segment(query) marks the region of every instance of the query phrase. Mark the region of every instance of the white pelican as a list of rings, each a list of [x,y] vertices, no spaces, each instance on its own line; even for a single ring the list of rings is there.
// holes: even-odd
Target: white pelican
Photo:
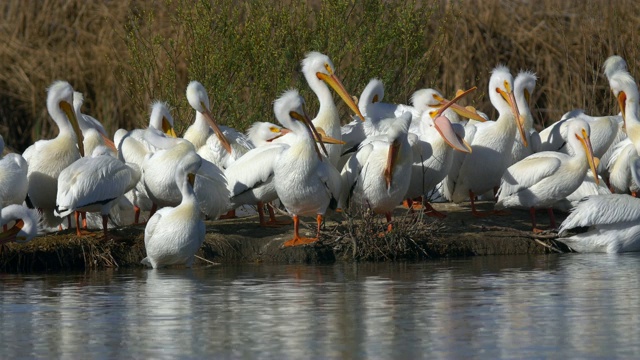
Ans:
[[[155,147],[147,142],[143,137],[147,129],[135,129],[128,132],[125,130],[118,130],[114,136],[114,142],[117,146],[118,152],[118,158],[122,161],[128,163],[132,163],[142,169],[142,164],[147,154],[155,151]],[[152,103],[149,124],[148,128],[152,128],[162,132],[172,137],[177,137],[173,126],[174,122],[169,110],[168,105],[163,102],[157,101]],[[127,194],[127,198],[131,201],[134,206],[134,222],[138,224],[141,211],[152,211],[152,203],[145,191],[142,177],[136,187]],[[117,141],[115,135],[119,136]]]
[[[353,99],[345,89],[342,83],[335,74],[335,67],[329,57],[318,52],[311,52],[306,55],[302,62],[302,71],[309,86],[318,98],[320,106],[317,115],[312,121],[315,127],[323,129],[327,136],[341,141],[341,122],[337,108],[327,84],[331,86],[353,112],[364,122],[364,117],[355,103]],[[342,145],[326,145],[329,154],[328,158],[332,164],[337,165],[342,151]]]
[[[578,203],[561,225],[559,232],[560,240],[574,250],[580,252],[603,252],[612,253],[640,251],[640,199],[625,194],[592,195]],[[631,161],[632,175],[636,182],[640,182],[639,178],[640,168],[640,159],[637,154],[633,154]],[[588,227],[588,229],[571,236],[566,236],[571,229]]]
[[[205,233],[205,225],[200,215],[200,208],[193,189],[195,174],[200,166],[202,160],[193,150],[182,158],[176,169],[174,179],[180,191],[182,200],[177,207],[165,207],[157,211],[149,220],[145,229],[145,247],[147,255],[141,263],[150,267],[157,268],[170,265],[183,264],[191,268],[196,253],[204,241]]]
[[[186,96],[191,107],[196,111],[196,115],[194,124],[190,126],[184,134],[184,138],[193,144],[198,154],[204,159],[213,163],[222,169],[226,167],[253,147],[245,134],[243,134],[232,128],[224,127],[224,129],[217,124],[210,111],[210,103],[208,95],[203,85],[196,81],[191,81],[188,86],[186,92]]]
[[[572,156],[557,152],[542,152],[533,154],[508,168],[503,175],[496,205],[496,209],[515,207],[522,207],[529,208],[534,232],[541,231],[536,227],[535,214],[535,208],[548,208],[552,227],[556,227],[555,221],[551,207],[555,202],[574,192],[584,180],[587,170],[591,168],[594,178],[598,179],[591,145],[589,136],[590,130],[588,122],[578,119],[574,119],[568,123],[568,142],[572,149]],[[600,181],[596,180],[596,184]]]
[[[276,200],[278,196],[273,181],[275,163],[279,155],[297,141],[297,137],[289,136],[256,148],[252,149],[225,169],[225,175],[228,181],[228,188],[231,194],[231,209],[244,204],[257,205],[258,212],[261,226],[277,226],[291,223],[276,220],[272,207],[268,205],[270,220],[266,221],[264,215],[264,204]],[[287,119],[280,118],[292,112],[304,115],[304,99],[294,91],[280,99],[280,111],[275,114],[280,122],[286,125]],[[335,139],[321,136],[322,142],[336,143]]]
[[[465,153],[472,151],[469,144],[464,141],[464,127],[460,123],[454,124],[443,114],[460,98],[476,88],[475,88],[459,93],[453,100],[449,101],[434,112],[430,111],[423,112],[418,130],[418,139],[412,144],[413,160],[410,185],[405,197],[410,207],[411,199],[422,197],[422,206],[426,214],[430,216],[445,217],[445,215],[432,208],[424,197],[443,180],[451,168],[454,149]]]
[[[317,238],[303,238],[299,236],[299,216],[311,216],[316,215],[318,236],[324,213],[329,206],[336,207],[340,194],[340,175],[333,165],[322,156],[316,143],[316,139],[313,133],[315,129],[303,110],[297,111],[291,111],[291,104],[295,103],[300,95],[296,90],[289,90],[274,102],[274,113],[283,126],[291,130],[291,134],[285,135],[295,139],[289,141],[290,146],[283,150],[274,161],[273,170],[273,181],[278,196],[281,202],[294,219],[294,239],[285,242],[284,246],[294,246],[314,242]]]
[[[73,106],[73,89],[69,83],[64,81],[55,81],[48,90],[47,108],[50,115],[59,128],[59,133],[56,138],[49,140],[39,140],[24,151],[23,156],[28,164],[28,197],[32,205],[40,210],[42,214],[44,225],[48,227],[59,225],[62,220],[54,215],[59,174],[64,169],[84,155],[83,140]]]
[[[25,200],[27,194],[28,188],[27,173],[28,175],[28,165],[25,159],[20,154],[9,153],[0,160],[0,208],[13,204],[22,204]],[[0,135],[0,157],[4,148],[4,140]]]
[[[413,161],[411,146],[408,141],[407,134],[411,119],[411,112],[405,112],[402,116],[395,118],[387,134],[367,138],[357,151],[345,165],[341,173],[343,191],[339,202],[345,211],[353,209],[369,209],[378,214],[385,214],[388,224],[388,231],[392,230],[391,215],[393,210],[403,199],[408,189],[411,178],[411,169]]]
[[[458,204],[466,199],[471,199],[472,212],[474,216],[482,215],[475,208],[475,197],[493,189],[495,191],[500,184],[500,179],[511,159],[511,152],[515,138],[519,130],[521,137],[527,146],[523,124],[513,93],[513,78],[506,66],[498,66],[493,71],[489,83],[489,94],[491,102],[500,114],[496,122],[487,122],[465,127],[465,140],[472,146],[472,152],[468,154],[456,153],[456,157],[461,165],[453,164],[452,171],[448,176],[445,188],[445,196]]]
[[[140,179],[140,169],[134,164],[126,164],[110,155],[110,151],[104,146],[98,146],[91,157],[83,157],[64,169],[60,174],[58,180],[58,188],[55,213],[60,217],[64,217],[76,211],[76,232],[78,236],[82,236],[78,219],[78,212],[100,212],[102,217],[103,233],[106,240],[108,238],[107,227],[108,216],[111,209],[123,195],[134,187]]]
[[[623,71],[619,71],[611,76],[610,83],[611,89],[618,100],[626,125],[626,130],[627,138],[616,145],[608,165],[610,186],[613,191],[617,193],[627,193],[630,191],[635,194],[639,190],[638,186],[632,178],[630,168],[632,164],[630,160],[633,154],[640,154],[640,120],[638,117],[638,110],[639,94],[637,85],[633,77],[628,73]]]
[[[37,235],[38,231],[39,216],[37,210],[28,208],[21,205],[12,204],[0,210],[0,226],[7,226],[10,222],[15,221],[14,226],[8,230],[0,233],[0,244],[4,244],[10,242],[22,243],[30,241]]]
[[[538,149],[540,145],[540,139],[538,134],[533,127],[533,117],[529,105],[530,98],[535,88],[537,77],[533,72],[527,71],[520,71],[517,75],[514,81],[514,94],[518,109],[522,118],[524,121],[523,126],[525,138],[528,146],[525,146],[521,138],[516,136],[513,147],[511,164],[515,163],[530,155]]]
[[[178,206],[182,198],[182,192],[175,180],[175,174],[179,169],[180,164],[184,164],[185,158],[191,158],[196,151],[190,142],[180,138],[165,137],[155,129],[147,129],[144,139],[159,150],[148,154],[142,164],[142,182],[146,193],[156,206],[160,208],[167,206]],[[196,174],[194,189],[200,206],[203,213],[212,218],[216,218],[227,209],[229,196],[226,180],[223,173],[214,163],[201,159]]]

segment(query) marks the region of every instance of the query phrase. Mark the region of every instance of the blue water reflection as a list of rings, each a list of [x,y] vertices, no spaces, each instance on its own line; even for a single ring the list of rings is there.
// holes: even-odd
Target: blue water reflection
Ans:
[[[0,335],[3,358],[79,358],[88,355],[97,358],[353,358],[640,358],[640,290],[640,255],[568,255],[480,257],[456,260],[438,260],[417,264],[340,264],[328,266],[284,265],[228,265],[196,269],[142,270],[114,270],[78,274],[0,275]]]

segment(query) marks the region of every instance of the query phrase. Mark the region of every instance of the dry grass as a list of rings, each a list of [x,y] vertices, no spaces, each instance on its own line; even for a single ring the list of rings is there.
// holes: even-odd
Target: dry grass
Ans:
[[[458,88],[479,87],[473,98],[474,106],[494,116],[485,91],[491,69],[502,62],[513,70],[530,69],[539,74],[538,88],[533,95],[533,114],[539,124],[549,124],[571,109],[582,108],[592,114],[609,114],[619,112],[600,69],[607,56],[618,53],[627,60],[631,73],[637,76],[640,59],[637,38],[640,25],[640,7],[630,0],[599,2],[549,0],[537,1],[464,0],[458,1],[392,2],[331,0],[320,2],[238,2],[229,0],[171,1],[33,1],[9,0],[1,3],[0,46],[0,131],[8,145],[20,151],[37,139],[56,135],[45,108],[45,89],[54,79],[66,79],[86,95],[84,111],[102,120],[110,132],[119,127],[131,128],[145,124],[151,99],[168,100],[174,107],[179,130],[185,128],[193,116],[184,99],[184,89],[189,79],[200,79],[209,90],[215,114],[223,123],[244,128],[252,121],[272,119],[271,103],[284,89],[294,86],[302,89],[311,109],[316,108],[298,69],[300,60],[308,50],[318,50],[331,55],[348,90],[357,95],[372,76],[385,81],[387,101],[407,103],[413,91],[422,87],[435,87],[450,95]]]

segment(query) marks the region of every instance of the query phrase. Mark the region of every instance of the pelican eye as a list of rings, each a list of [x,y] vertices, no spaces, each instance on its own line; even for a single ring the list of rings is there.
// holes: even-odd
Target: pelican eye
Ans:
[[[508,81],[506,80],[504,80],[504,86],[507,92],[511,92],[511,87]]]
[[[333,71],[331,67],[328,63],[325,63],[324,66],[330,76],[331,75],[333,74]]]
[[[274,133],[279,133],[280,131],[280,129],[276,127],[270,127],[269,130]]]

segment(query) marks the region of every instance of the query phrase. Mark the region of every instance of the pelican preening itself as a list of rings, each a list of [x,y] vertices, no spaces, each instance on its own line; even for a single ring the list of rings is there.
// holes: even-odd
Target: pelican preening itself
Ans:
[[[76,228],[77,236],[81,235],[78,212],[98,212],[102,215],[103,234],[107,239],[107,221],[111,209],[122,196],[134,187],[140,178],[140,170],[137,165],[131,163],[126,164],[110,155],[107,147],[101,146],[95,149],[91,157],[83,157],[64,169],[60,174],[58,180],[58,188],[56,200],[55,214],[60,217],[66,217],[76,210]]]
[[[131,215],[134,208],[151,211],[145,230],[146,264],[154,268],[176,264],[191,266],[205,236],[204,218],[215,219],[241,205],[257,206],[261,226],[281,226],[270,206],[268,220],[263,212],[264,206],[277,199],[293,219],[293,235],[283,247],[311,244],[318,239],[326,210],[341,207],[348,216],[356,209],[367,209],[388,217],[387,231],[392,231],[391,215],[403,200],[422,197],[424,212],[443,217],[424,200],[442,183],[444,197],[457,203],[470,199],[472,215],[480,215],[475,206],[476,196],[486,196],[492,189],[497,196],[494,213],[505,208],[529,208],[534,233],[539,231],[535,218],[535,209],[548,209],[554,226],[553,209],[576,206],[560,230],[567,243],[577,251],[640,251],[640,229],[634,223],[640,215],[640,204],[627,195],[590,195],[608,193],[599,171],[613,190],[626,193],[640,190],[635,178],[640,166],[640,119],[638,115],[638,88],[621,57],[611,57],[604,63],[604,73],[621,108],[621,116],[590,117],[579,111],[568,112],[565,118],[538,134],[533,128],[533,117],[529,103],[538,79],[532,71],[522,71],[514,78],[505,65],[492,70],[488,95],[499,115],[496,121],[486,121],[479,111],[454,103],[467,92],[459,91],[451,102],[433,88],[415,90],[408,105],[383,102],[385,90],[380,79],[371,79],[357,101],[346,91],[329,56],[311,51],[301,60],[302,74],[320,103],[314,120],[306,114],[304,100],[296,90],[285,91],[273,103],[273,113],[280,124],[259,121],[244,132],[220,125],[212,115],[210,99],[205,87],[198,81],[189,82],[185,95],[196,117],[181,139],[176,135],[168,103],[154,102],[147,129],[117,130],[112,144],[100,122],[81,112],[83,97],[65,81],[55,81],[47,91],[47,110],[59,129],[57,138],[37,141],[21,155],[9,154],[0,160],[0,221],[14,227],[0,234],[0,243],[26,240],[36,235],[39,224],[48,229],[73,211],[100,212],[105,238],[110,211]],[[299,233],[301,216],[314,216],[317,225],[315,237],[304,237]],[[332,92],[336,93],[354,114],[352,122],[343,126]],[[589,231],[568,236],[567,229],[588,226]],[[25,201],[39,212],[27,212],[19,205]],[[117,156],[104,147],[117,147]]]
[[[10,242],[23,243],[31,240],[38,234],[38,221],[39,217],[37,211],[21,205],[17,205],[13,204],[0,209],[0,226],[5,226],[14,221],[15,221],[14,225],[9,229],[0,233],[0,244],[5,244]]]

